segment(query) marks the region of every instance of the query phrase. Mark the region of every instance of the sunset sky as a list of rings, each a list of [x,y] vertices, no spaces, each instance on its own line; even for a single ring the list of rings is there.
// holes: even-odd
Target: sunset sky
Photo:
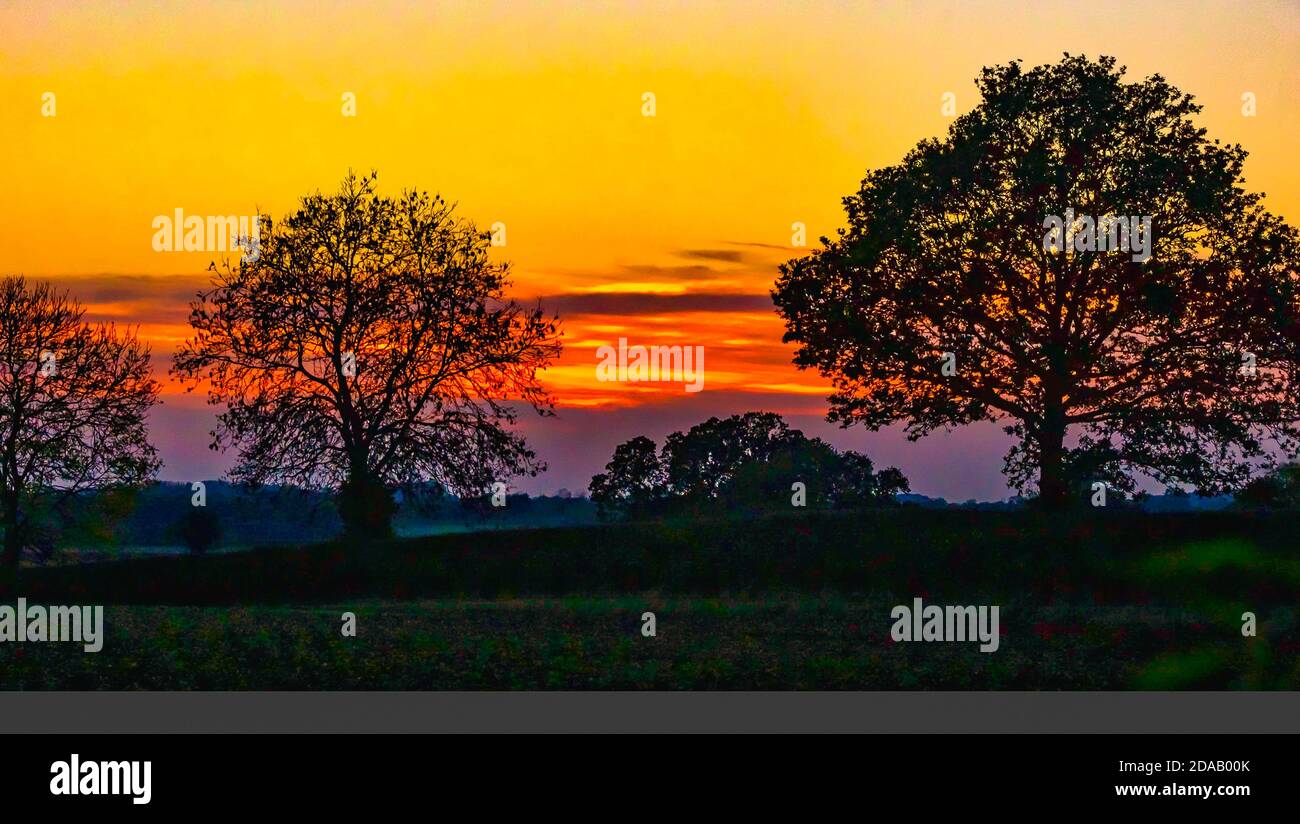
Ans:
[[[903,469],[919,493],[996,500],[1008,494],[999,471],[1006,441],[989,425],[909,444],[896,432],[841,431],[823,423],[826,384],[817,374],[796,371],[768,295],[779,262],[806,251],[791,247],[792,223],[806,224],[809,245],[843,225],[840,202],[870,169],[895,163],[919,140],[943,134],[942,95],[954,92],[959,114],[977,103],[973,81],[981,67],[1020,58],[1030,65],[1057,60],[1063,52],[1115,55],[1135,80],[1158,71],[1205,106],[1200,120],[1212,136],[1248,149],[1247,183],[1292,224],[1300,220],[1300,3],[1025,3],[992,2],[737,3],[333,3],[0,3],[0,154],[5,170],[0,209],[0,273],[57,280],[89,306],[91,318],[139,324],[163,372],[186,330],[186,301],[204,284],[211,253],[155,253],[151,223],[157,215],[286,214],[305,193],[334,190],[348,170],[377,170],[382,191],[416,187],[441,193],[481,227],[503,221],[508,245],[493,254],[512,263],[516,299],[542,302],[563,317],[566,353],[542,378],[560,401],[557,419],[525,421],[526,431],[552,470],[518,485],[531,493],[583,488],[619,442],[637,434],[661,437],[710,416],[760,409],[780,412],[804,429]],[[595,349],[621,337],[634,344],[704,345],[705,391],[686,394],[682,385],[597,383]],[[212,478],[224,472],[232,457],[207,451],[213,412],[169,385],[152,425],[169,480]],[[1243,92],[1257,96],[1257,116],[1242,116]],[[56,116],[42,117],[42,94],[55,94]],[[342,96],[355,94],[356,117],[342,116]],[[641,114],[646,92],[655,95],[655,117]]]

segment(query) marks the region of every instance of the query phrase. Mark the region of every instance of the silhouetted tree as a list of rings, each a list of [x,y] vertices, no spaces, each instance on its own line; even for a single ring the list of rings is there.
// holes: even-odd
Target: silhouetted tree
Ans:
[[[640,517],[650,513],[658,502],[667,495],[666,476],[659,462],[654,441],[644,436],[638,436],[616,447],[613,457],[603,472],[594,476],[589,486],[591,498],[597,505],[600,516],[605,519],[619,513],[628,517]]]
[[[394,200],[375,193],[373,176],[348,175],[337,195],[312,195],[282,224],[262,215],[256,256],[214,267],[214,288],[192,304],[190,321],[195,333],[176,354],[174,372],[193,387],[207,386],[209,403],[223,406],[212,447],[238,447],[239,460],[231,476],[250,484],[272,481],[339,490],[339,509],[349,535],[370,537],[390,534],[396,488],[416,489],[430,479],[462,497],[481,494],[494,480],[545,469],[521,438],[506,428],[516,420],[516,402],[551,415],[552,402],[535,375],[560,353],[556,321],[506,300],[507,266],[489,261],[489,239],[438,197],[411,190]]]
[[[657,455],[654,441],[641,435],[618,446],[605,472],[592,477],[591,496],[603,518],[617,517],[632,518],[689,511],[699,514],[783,510],[792,506],[793,483],[804,483],[807,506],[815,508],[874,506],[892,502],[894,494],[908,490],[907,481],[895,467],[876,473],[868,457],[854,452],[839,453],[820,439],[809,439],[774,413],[752,412],[723,419],[711,418],[684,431],[671,433]]]
[[[1241,508],[1266,508],[1289,509],[1300,508],[1300,464],[1288,463],[1267,474],[1253,480],[1247,484],[1235,501],[1236,505]]]
[[[828,473],[829,487],[826,493],[832,505],[838,508],[849,508],[892,501],[895,496],[910,491],[910,482],[896,466],[874,471],[873,462],[865,455],[851,450],[840,454],[832,472]]]
[[[173,535],[195,554],[203,554],[222,539],[222,530],[219,515],[205,507],[190,507],[173,527]]]
[[[29,283],[22,277],[0,279],[0,522],[4,529],[3,582],[12,581],[25,546],[47,543],[46,527],[34,517],[38,512],[53,517],[81,491],[94,488],[106,491],[140,484],[156,473],[159,462],[146,434],[145,415],[156,402],[160,385],[151,377],[149,349],[137,340],[133,330],[120,331],[111,324],[88,324],[80,303],[46,283]]]
[[[729,471],[730,478],[716,490],[702,496],[697,493],[691,503],[712,502],[714,509],[721,505],[738,512],[789,511],[792,506],[793,483],[804,483],[805,506],[816,508],[830,508],[836,481],[846,468],[840,455],[828,444],[818,439],[807,439],[797,430],[791,430],[782,422],[780,441],[769,448],[757,450],[759,454],[752,458],[741,457]]]
[[[1297,341],[1297,235],[1293,229],[1261,207],[1261,196],[1242,189],[1243,148],[1211,142],[1191,119],[1201,108],[1159,76],[1128,84],[1113,60],[1067,56],[1058,63],[1025,70],[1018,62],[984,69],[977,82],[984,100],[952,125],[945,140],[923,140],[898,164],[869,173],[858,192],[844,200],[849,225],[815,253],[783,264],[773,295],[800,367],[816,367],[835,383],[829,418],[876,429],[902,420],[912,440],[938,429],[984,420],[1002,421],[1019,442],[1007,456],[1005,470],[1018,490],[1036,486],[1044,503],[1062,504],[1071,484],[1106,479],[1131,489],[1133,472],[1212,493],[1240,486],[1256,467],[1269,464],[1269,441],[1295,450],[1295,396],[1291,381]],[[1124,238],[1112,217],[1138,218],[1136,234],[1128,224],[1130,251],[1098,251],[1098,229],[1109,247]],[[1149,259],[1141,246],[1141,217],[1151,217]]]

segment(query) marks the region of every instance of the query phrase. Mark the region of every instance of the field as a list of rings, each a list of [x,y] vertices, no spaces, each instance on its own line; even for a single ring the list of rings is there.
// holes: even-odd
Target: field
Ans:
[[[1293,689],[1300,687],[1300,546],[1290,516],[1225,513],[1150,515],[1129,512],[1050,519],[1032,514],[903,510],[776,517],[752,520],[509,531],[402,539],[369,547],[330,545],[195,557],[168,557],[24,570],[19,593],[35,604],[106,604],[104,651],[87,655],[75,644],[0,644],[0,689]],[[983,654],[975,643],[901,643],[891,640],[890,608],[916,597],[934,604],[987,604],[1000,606],[999,649]],[[1256,637],[1243,637],[1241,615],[1249,610],[1259,617]],[[357,637],[340,634],[343,612],[357,614]],[[641,614],[655,612],[656,636],[642,636]]]

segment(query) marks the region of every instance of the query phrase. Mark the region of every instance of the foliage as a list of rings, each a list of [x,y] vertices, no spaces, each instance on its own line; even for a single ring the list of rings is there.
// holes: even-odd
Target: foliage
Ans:
[[[173,533],[178,540],[196,554],[204,554],[222,539],[222,530],[220,518],[216,513],[206,507],[189,507],[173,527]]]
[[[496,480],[545,468],[522,438],[510,431],[518,402],[549,415],[552,403],[535,375],[560,353],[556,319],[546,319],[540,309],[526,310],[506,298],[507,265],[490,260],[488,238],[439,197],[412,190],[395,199],[376,194],[373,174],[364,178],[348,175],[337,194],[307,196],[297,211],[279,224],[262,215],[257,256],[213,268],[213,288],[190,305],[193,334],[175,355],[174,372],[193,388],[205,386],[210,404],[222,406],[212,447],[240,450],[232,478],[249,483],[271,482],[340,490],[339,511],[350,534],[369,538],[390,533],[395,490],[435,483],[462,496],[478,494]]]
[[[855,452],[839,453],[818,438],[809,439],[774,413],[751,412],[723,419],[711,418],[685,432],[672,432],[657,456],[655,442],[641,435],[618,446],[604,473],[594,476],[590,485],[591,496],[605,518],[637,518],[687,512],[706,514],[728,511],[753,513],[790,508],[796,482],[804,484],[805,505],[814,508],[845,508],[890,503],[896,493],[909,491],[907,481],[895,467],[875,473],[869,457]]]
[[[0,574],[11,580],[25,547],[48,551],[61,511],[86,489],[111,492],[143,484],[161,465],[146,433],[146,414],[157,401],[159,385],[152,377],[148,348],[136,338],[134,330],[121,331],[111,324],[91,324],[84,321],[85,310],[78,302],[46,283],[31,283],[20,277],[0,279],[0,521],[5,533],[4,559]]]
[[[1300,329],[1297,233],[1241,186],[1245,150],[1210,140],[1193,119],[1201,107],[1158,75],[1129,84],[1114,59],[1066,55],[1063,61],[1026,70],[1019,62],[984,69],[977,81],[983,102],[954,122],[945,139],[921,141],[899,164],[872,171],[845,204],[849,226],[811,255],[786,262],[772,294],[801,367],[817,368],[834,382],[830,419],[876,429],[902,420],[910,438],[981,420],[1001,421],[1018,442],[1006,457],[1005,471],[1018,490],[1037,490],[1047,504],[1062,505],[1070,489],[1101,479],[1130,492],[1135,474],[1213,494],[1237,488],[1272,459],[1271,443],[1295,451],[1298,393],[1293,382]],[[1047,251],[1047,227],[1070,213],[1080,216],[1064,236],[1110,217],[1150,217],[1153,233],[1150,257],[1088,248],[1086,239],[1060,252]]]

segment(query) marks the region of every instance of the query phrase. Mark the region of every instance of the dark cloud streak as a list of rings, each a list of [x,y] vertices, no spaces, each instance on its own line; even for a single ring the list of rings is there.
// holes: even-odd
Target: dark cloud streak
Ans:
[[[557,312],[562,315],[622,315],[626,316],[696,312],[736,313],[741,312],[773,312],[773,305],[769,294],[733,294],[699,293],[675,295],[632,293],[609,294],[561,294],[538,298],[546,313]]]

